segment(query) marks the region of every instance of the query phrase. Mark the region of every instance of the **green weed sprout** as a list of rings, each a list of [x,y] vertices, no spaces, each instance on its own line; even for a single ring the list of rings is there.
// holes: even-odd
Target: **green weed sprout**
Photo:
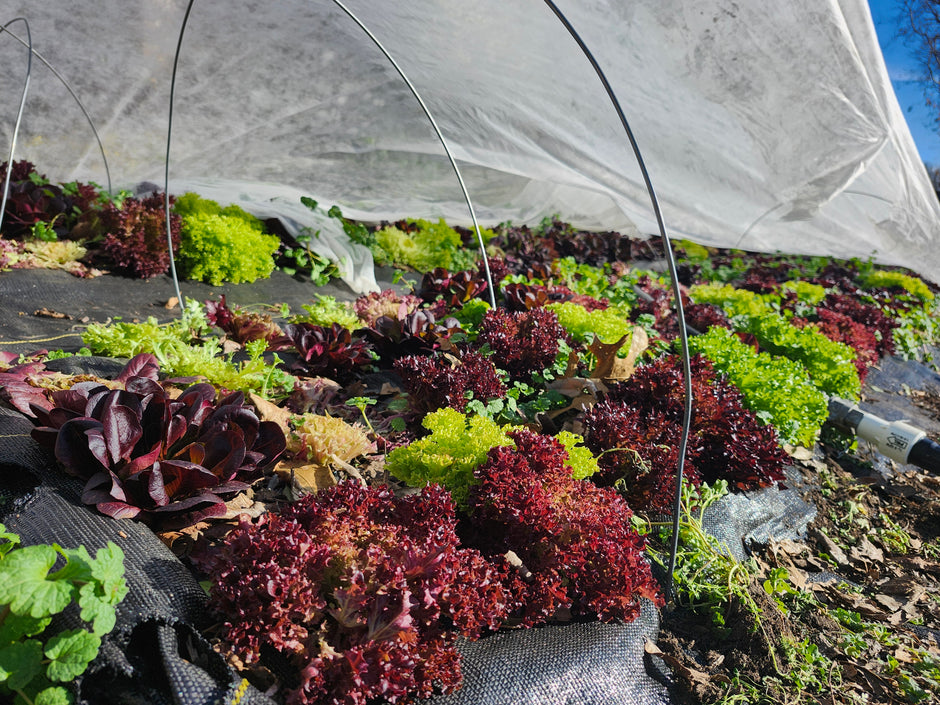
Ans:
[[[111,541],[92,558],[83,545],[76,549],[64,549],[56,544],[20,546],[20,539],[0,524],[0,695],[17,696],[15,702],[33,705],[66,705],[73,702],[72,692],[64,685],[83,674],[99,651],[102,637],[115,627],[117,606],[128,592],[124,576],[124,553]],[[52,617],[74,604],[78,607],[80,617],[90,628],[78,628],[49,633]],[[63,559],[66,563],[52,573],[55,564]]]

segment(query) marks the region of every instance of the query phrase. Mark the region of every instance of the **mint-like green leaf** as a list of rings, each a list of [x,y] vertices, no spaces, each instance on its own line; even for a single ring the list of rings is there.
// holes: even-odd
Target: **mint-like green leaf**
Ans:
[[[0,541],[5,542],[0,544],[0,560],[13,548],[20,543],[20,539],[18,535],[13,533],[7,532],[6,527],[0,522]]]
[[[23,637],[35,636],[41,633],[48,626],[51,621],[51,617],[40,618],[36,618],[26,615],[17,615],[9,613],[0,625],[0,647],[6,646],[18,641]]]
[[[10,553],[0,562],[0,604],[9,604],[13,614],[27,614],[36,618],[42,618],[62,611],[71,601],[73,586],[65,582],[47,579],[49,571],[54,564],[58,555],[56,547],[45,545],[23,547]]]
[[[124,561],[125,555],[120,547],[109,541],[106,547],[99,549],[92,564],[92,574],[102,585],[105,596],[109,604],[115,605],[121,601],[128,591],[124,578]]]
[[[59,580],[73,582],[88,582],[93,580],[92,559],[84,546],[80,546],[76,549],[62,549],[61,552],[67,560],[66,565],[54,573],[50,577],[55,580]]]
[[[42,645],[38,640],[32,639],[12,644],[0,649],[0,682],[4,682],[12,690],[22,690],[42,669]]]
[[[72,705],[74,700],[70,692],[61,686],[53,686],[44,689],[38,693],[33,700],[33,705]]]
[[[46,675],[52,681],[67,682],[82,674],[97,654],[101,644],[100,637],[82,629],[64,631],[49,639],[44,652],[46,657],[52,660],[46,668]]]
[[[116,620],[116,611],[106,595],[100,595],[100,583],[87,583],[79,589],[78,603],[81,607],[80,617],[93,625],[93,632],[97,635],[105,635],[114,628]]]

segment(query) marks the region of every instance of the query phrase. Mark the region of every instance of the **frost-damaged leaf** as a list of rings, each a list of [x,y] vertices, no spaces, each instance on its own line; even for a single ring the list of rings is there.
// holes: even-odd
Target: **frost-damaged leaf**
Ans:
[[[51,407],[46,390],[29,384],[22,375],[6,372],[0,374],[0,389],[2,389],[2,398],[8,400],[12,406],[22,413],[30,417],[36,417],[33,406],[46,409]]]
[[[249,400],[257,410],[259,418],[263,421],[270,421],[276,423],[282,430],[285,434],[289,432],[290,428],[289,424],[292,414],[290,410],[276,405],[253,392],[249,392]]]
[[[308,461],[306,458],[282,459],[275,467],[275,472],[284,480],[291,483],[294,490],[301,493],[314,493],[320,490],[336,485],[336,480],[328,467]]]

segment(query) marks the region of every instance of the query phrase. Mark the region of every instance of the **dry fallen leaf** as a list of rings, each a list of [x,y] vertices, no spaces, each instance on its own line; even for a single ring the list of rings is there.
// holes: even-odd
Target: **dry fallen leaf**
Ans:
[[[165,305],[165,309],[171,309],[176,308],[179,304],[179,299],[175,296],[171,296],[168,300]]]
[[[290,411],[271,402],[258,395],[253,392],[249,392],[249,399],[258,411],[260,420],[265,421],[273,421],[281,427],[285,434],[290,434],[290,429],[289,421],[292,415]]]
[[[337,485],[336,481],[329,468],[310,462],[304,458],[293,458],[280,460],[275,467],[274,471],[277,475],[290,484],[293,492],[297,494],[315,493],[320,490]]]
[[[70,320],[73,318],[69,315],[64,313],[53,311],[45,307],[35,310],[33,315],[39,317],[43,317],[57,319],[66,319]]]
[[[689,667],[684,664],[674,657],[664,652],[656,645],[647,639],[644,649],[646,653],[652,656],[657,656],[663,659],[677,674],[688,682],[694,684],[703,685],[711,683],[713,679],[712,675],[703,671]]]
[[[629,378],[635,372],[635,363],[638,356],[647,348],[649,343],[648,336],[643,328],[636,325],[630,335],[630,347],[625,358],[617,358],[617,353],[623,346],[628,336],[624,336],[618,341],[612,344],[604,344],[596,337],[588,347],[591,352],[597,359],[597,364],[591,374],[592,378],[620,380]]]
[[[850,549],[849,556],[852,560],[861,562],[868,561],[879,564],[884,562],[884,554],[882,550],[877,547],[866,537],[862,537],[858,544]]]

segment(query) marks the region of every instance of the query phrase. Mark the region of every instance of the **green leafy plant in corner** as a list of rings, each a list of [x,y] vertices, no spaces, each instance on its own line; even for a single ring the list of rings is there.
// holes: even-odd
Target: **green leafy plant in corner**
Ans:
[[[85,548],[64,549],[56,544],[21,546],[19,537],[0,524],[0,695],[11,696],[14,705],[65,705],[74,701],[67,684],[82,674],[98,653],[102,637],[114,628],[116,620],[115,608],[127,593],[123,564],[124,553],[111,541],[92,558]],[[50,632],[51,618],[75,603],[81,617],[90,627]],[[53,572],[54,566],[64,559],[64,565]]]

